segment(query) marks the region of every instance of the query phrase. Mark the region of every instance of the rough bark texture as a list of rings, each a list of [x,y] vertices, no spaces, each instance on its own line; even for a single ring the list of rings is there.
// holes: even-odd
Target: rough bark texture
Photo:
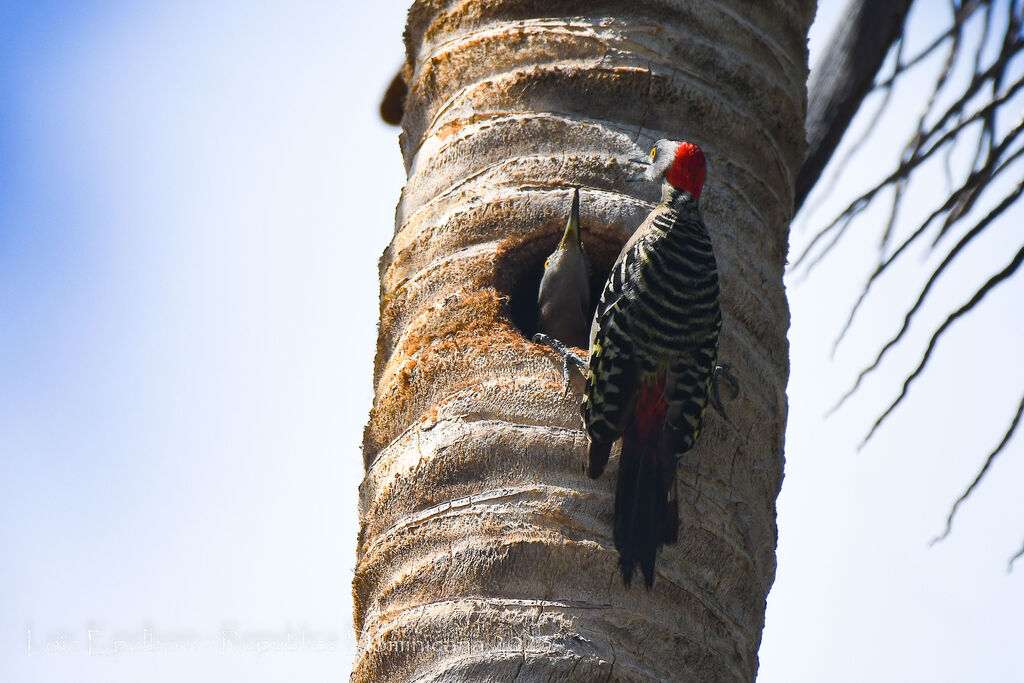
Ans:
[[[775,501],[781,484],[786,406],[788,310],[782,284],[796,173],[804,158],[806,32],[814,11],[811,1],[735,2],[572,2],[545,0],[415,2],[407,26],[409,92],[400,137],[409,177],[396,214],[396,236],[381,260],[381,324],[374,379],[376,398],[365,437],[366,476],[360,488],[361,526],[354,591],[359,646],[352,678],[357,681],[494,679],[753,680],[767,594],[775,575]],[[575,184],[581,187],[582,237],[601,279],[621,246],[656,201],[658,188],[627,184],[630,157],[644,155],[660,137],[692,140],[704,148],[710,168],[702,205],[720,263],[724,317],[721,358],[730,361],[744,388],[741,397],[728,405],[730,422],[712,411],[698,445],[681,465],[680,542],[661,551],[654,590],[623,587],[610,534],[617,455],[603,477],[592,482],[581,471],[585,442],[578,411],[582,381],[564,398],[558,360],[550,351],[529,342],[541,264],[559,238]]]

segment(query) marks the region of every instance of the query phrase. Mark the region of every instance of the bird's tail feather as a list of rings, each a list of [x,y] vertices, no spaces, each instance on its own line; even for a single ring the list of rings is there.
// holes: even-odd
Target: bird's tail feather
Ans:
[[[630,584],[635,565],[639,562],[647,588],[653,586],[656,555],[661,545],[676,542],[678,535],[678,508],[675,489],[675,460],[657,444],[645,444],[635,439],[627,432],[623,439],[616,494],[614,517],[614,542],[620,554],[620,566],[625,584]]]
[[[592,438],[588,450],[588,458],[585,467],[587,473],[590,478],[596,479],[603,473],[608,461],[612,442],[608,441],[600,441]]]

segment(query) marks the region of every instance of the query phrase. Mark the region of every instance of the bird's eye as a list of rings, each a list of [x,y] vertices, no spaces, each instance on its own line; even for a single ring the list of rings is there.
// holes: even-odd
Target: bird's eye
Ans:
[[[546,259],[544,263],[544,268],[546,269],[548,268],[550,263],[550,259]]]
[[[651,161],[655,161],[654,160],[656,156],[657,147],[651,149],[650,156]]]

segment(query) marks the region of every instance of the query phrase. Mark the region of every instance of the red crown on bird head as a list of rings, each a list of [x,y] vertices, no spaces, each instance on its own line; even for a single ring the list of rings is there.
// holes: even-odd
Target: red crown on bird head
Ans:
[[[703,153],[697,145],[687,142],[681,142],[677,147],[673,161],[666,173],[666,178],[675,188],[689,192],[696,201],[701,195],[706,177],[706,161]]]

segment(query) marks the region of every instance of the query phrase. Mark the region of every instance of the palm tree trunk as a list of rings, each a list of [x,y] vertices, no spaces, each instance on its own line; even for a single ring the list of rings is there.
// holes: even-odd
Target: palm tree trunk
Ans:
[[[753,680],[767,596],[775,574],[775,501],[781,485],[788,368],[788,309],[782,284],[796,173],[803,160],[807,30],[815,8],[812,0],[575,2],[564,0],[432,0],[413,4],[406,33],[409,89],[401,140],[408,176],[396,216],[396,235],[381,260],[381,320],[375,370],[375,402],[363,442],[367,473],[360,489],[360,531],[354,593],[359,646],[352,676],[355,681],[454,679],[609,679]],[[529,342],[541,265],[561,234],[574,185],[580,186],[584,245],[602,279],[620,247],[656,201],[658,188],[628,185],[629,158],[644,154],[661,137],[690,140],[703,147],[710,167],[702,208],[716,247],[721,276],[724,323],[720,358],[731,362],[744,392],[727,406],[729,418],[711,412],[697,446],[681,465],[679,543],[662,549],[654,590],[623,587],[610,534],[616,465],[594,482],[581,469],[586,442],[578,412],[582,381],[564,397],[559,361],[549,350]]]

